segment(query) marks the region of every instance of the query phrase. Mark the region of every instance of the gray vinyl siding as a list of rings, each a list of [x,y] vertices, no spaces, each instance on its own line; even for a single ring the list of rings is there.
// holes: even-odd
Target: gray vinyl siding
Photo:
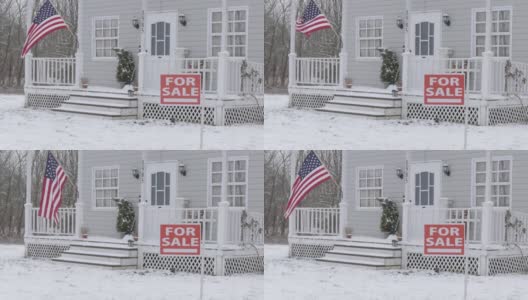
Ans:
[[[405,180],[396,177],[396,169],[405,170],[406,151],[348,151],[346,155],[348,159],[343,169],[347,182],[343,183],[344,198],[349,205],[349,217],[348,221],[355,235],[360,236],[382,237],[385,235],[379,231],[379,226],[381,210],[367,210],[358,208],[356,192],[356,169],[360,167],[383,166],[383,197],[392,199],[400,205],[405,192]],[[423,162],[440,161],[442,165],[447,164],[450,168],[452,175],[448,176],[442,173],[441,177],[442,185],[440,197],[447,198],[450,207],[460,208],[471,207],[472,187],[472,171],[474,159],[485,159],[486,151],[410,151],[410,164]],[[492,151],[493,157],[507,156],[512,158],[512,196],[511,200],[512,210],[521,212],[528,213],[528,151]]]
[[[356,23],[358,17],[375,16],[383,16],[383,47],[394,51],[400,56],[403,51],[405,40],[405,31],[396,26],[397,17],[405,17],[405,0],[372,0],[365,6],[361,0],[353,0],[349,6],[348,23],[343,25],[349,28],[349,37],[352,41],[349,51],[349,73],[355,85],[364,85],[384,87],[379,78],[381,64],[381,60],[366,60],[356,59],[356,36],[357,32]],[[451,21],[451,26],[442,25],[442,48],[450,48],[453,52],[453,57],[465,58],[471,57],[473,9],[485,8],[486,2],[481,0],[468,0],[464,1],[454,0],[445,1],[429,0],[413,0],[411,4],[411,12],[439,12],[450,15]],[[511,6],[513,14],[512,35],[512,50],[511,57],[513,61],[528,62],[528,28],[525,21],[528,17],[528,1],[522,0],[493,0],[493,7]]]
[[[82,48],[84,55],[84,76],[89,79],[91,85],[115,87],[120,87],[115,78],[117,60],[107,60],[99,61],[92,59],[92,44],[93,18],[103,16],[119,16],[119,47],[131,51],[137,60],[137,56],[141,42],[141,31],[132,27],[131,20],[141,16],[141,0],[112,1],[95,0],[91,1],[83,0],[82,7],[83,11],[80,19],[82,23]],[[207,57],[208,41],[208,21],[209,9],[221,8],[221,0],[205,0],[195,1],[189,0],[181,1],[159,0],[149,0],[147,4],[147,12],[172,11],[185,14],[188,22],[185,27],[177,23],[178,28],[177,37],[177,47],[188,49],[192,58]],[[228,0],[228,7],[247,7],[249,12],[248,19],[248,43],[247,56],[248,60],[263,63],[264,6],[262,0]]]
[[[132,169],[142,170],[143,161],[143,151],[82,151],[80,156],[79,169],[79,190],[80,198],[84,206],[84,226],[88,228],[90,235],[101,236],[119,237],[121,235],[115,230],[117,213],[117,209],[95,209],[92,172],[94,167],[119,167],[119,197],[132,201],[137,210],[137,204],[141,195],[142,180],[132,177]],[[178,161],[186,166],[187,174],[183,177],[178,171],[176,197],[181,197],[188,201],[190,208],[207,207],[208,179],[208,165],[209,159],[222,158],[222,151],[146,151],[144,158],[146,164],[150,163],[171,162]],[[228,157],[248,157],[248,188],[247,207],[249,211],[263,213],[264,180],[263,175],[263,151],[228,151]]]

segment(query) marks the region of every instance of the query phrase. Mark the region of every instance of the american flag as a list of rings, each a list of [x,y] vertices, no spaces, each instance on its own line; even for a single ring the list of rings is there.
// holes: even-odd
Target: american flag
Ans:
[[[297,20],[296,30],[303,33],[308,37],[314,32],[324,29],[332,28],[332,26],[329,22],[325,15],[321,12],[314,0],[310,0],[304,12],[302,17]]]
[[[58,210],[61,205],[62,197],[62,191],[67,178],[63,169],[51,153],[49,151],[47,160],[44,178],[42,186],[42,192],[38,216],[48,219],[54,219],[57,224],[58,222]]]
[[[285,219],[289,217],[293,211],[309,192],[322,183],[332,178],[330,173],[312,150],[305,159],[298,173],[291,190],[291,195],[284,214]]]
[[[61,29],[68,28],[68,27],[64,20],[57,12],[51,3],[50,0],[46,0],[42,6],[34,19],[32,24],[28,31],[27,37],[22,51],[22,58],[31,50],[31,48],[47,35],[53,32]]]

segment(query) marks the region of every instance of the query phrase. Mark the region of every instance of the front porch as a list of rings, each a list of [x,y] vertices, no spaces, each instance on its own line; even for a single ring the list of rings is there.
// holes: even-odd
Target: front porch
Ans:
[[[115,251],[116,246],[123,250],[137,251],[137,263],[134,267],[142,269],[173,269],[186,272],[200,273],[199,257],[183,256],[159,256],[159,232],[161,224],[187,223],[192,224],[201,224],[204,243],[204,252],[206,264],[206,273],[213,275],[227,275],[239,273],[258,272],[263,272],[263,215],[249,212],[244,209],[225,206],[221,206],[213,208],[180,208],[151,206],[144,203],[139,204],[137,223],[138,241],[129,246],[129,240],[115,239],[106,237],[90,236],[84,240],[81,233],[83,227],[89,225],[83,223],[83,205],[78,203],[75,208],[60,208],[57,224],[46,219],[38,217],[38,208],[33,208],[31,204],[25,204],[25,224],[27,229],[24,237],[26,252],[26,256],[53,258],[60,258],[63,253],[70,255],[77,255],[79,251],[86,256],[81,263],[90,265],[116,267],[113,263],[101,258],[101,252]],[[94,258],[82,250],[82,246],[94,247],[94,245],[104,245]],[[68,256],[68,262],[72,262]]]
[[[335,252],[341,252],[343,247],[363,248],[366,243],[373,249],[386,248],[393,250],[401,249],[401,269],[421,269],[454,272],[464,272],[464,257],[423,256],[423,224],[465,224],[469,251],[470,273],[477,275],[493,275],[503,273],[526,272],[528,268],[528,259],[524,254],[528,249],[528,232],[524,224],[528,224],[528,214],[521,213],[485,204],[481,207],[465,208],[453,208],[447,207],[448,199],[443,199],[444,206],[436,207],[426,207],[416,206],[408,202],[402,204],[401,229],[401,237],[397,244],[391,240],[358,236],[353,235],[347,225],[347,206],[342,204],[340,208],[297,208],[290,218],[289,229],[290,256],[296,256],[313,258],[325,260]],[[352,264],[359,264],[354,259]]]

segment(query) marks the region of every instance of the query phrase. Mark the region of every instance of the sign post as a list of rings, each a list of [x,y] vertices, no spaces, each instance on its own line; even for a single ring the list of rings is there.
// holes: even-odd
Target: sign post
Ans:
[[[204,256],[202,252],[203,246],[203,241],[202,237],[201,224],[162,224],[160,227],[160,255],[183,256],[200,256],[201,263],[200,288],[200,300],[203,300],[204,278]]]
[[[162,74],[160,81],[161,85],[160,90],[161,105],[195,105],[200,106],[200,150],[203,150],[204,130],[204,115],[205,113],[203,103],[201,103],[201,74]]]
[[[424,77],[424,105],[460,106],[464,106],[464,150],[467,150],[468,130],[468,108],[465,102],[466,95],[465,82],[465,74],[426,74]]]
[[[464,292],[464,300],[467,299],[468,281],[468,257],[466,252],[467,246],[466,229],[464,224],[426,224],[424,227],[424,256],[464,256],[465,263]]]

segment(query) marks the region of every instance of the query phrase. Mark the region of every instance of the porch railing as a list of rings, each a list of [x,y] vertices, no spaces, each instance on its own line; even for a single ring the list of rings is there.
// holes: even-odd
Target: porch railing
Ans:
[[[227,66],[227,93],[237,95],[246,94],[264,95],[264,86],[263,82],[264,74],[264,64],[249,61],[237,58],[229,58]]]
[[[292,85],[303,85],[326,86],[338,86],[340,83],[340,58],[309,58],[305,57],[299,58],[295,57],[294,66],[295,82],[289,84]]]
[[[290,217],[290,231],[295,231],[289,233],[295,235],[304,235],[327,236],[336,236],[340,234],[340,208],[296,208]]]
[[[239,208],[221,206],[212,208],[180,208],[151,206],[141,202],[139,206],[138,225],[139,236],[142,242],[155,245],[159,244],[160,228],[161,224],[202,224],[202,235],[205,243],[221,245],[228,244],[233,244],[237,245],[243,242],[258,244],[263,244],[263,217],[258,214],[248,213],[243,209]],[[259,223],[258,226],[244,226],[242,222],[242,215],[246,212],[246,223],[255,220]]]
[[[26,77],[26,85],[43,86],[74,86],[77,82],[77,62],[75,57],[63,58],[55,58],[33,57],[30,55],[25,59],[29,59],[29,73]]]
[[[34,235],[42,235],[65,236],[72,236],[76,234],[76,208],[59,208],[58,212],[57,223],[53,220],[46,219],[38,216],[39,208],[31,208],[30,225],[30,232]]]

